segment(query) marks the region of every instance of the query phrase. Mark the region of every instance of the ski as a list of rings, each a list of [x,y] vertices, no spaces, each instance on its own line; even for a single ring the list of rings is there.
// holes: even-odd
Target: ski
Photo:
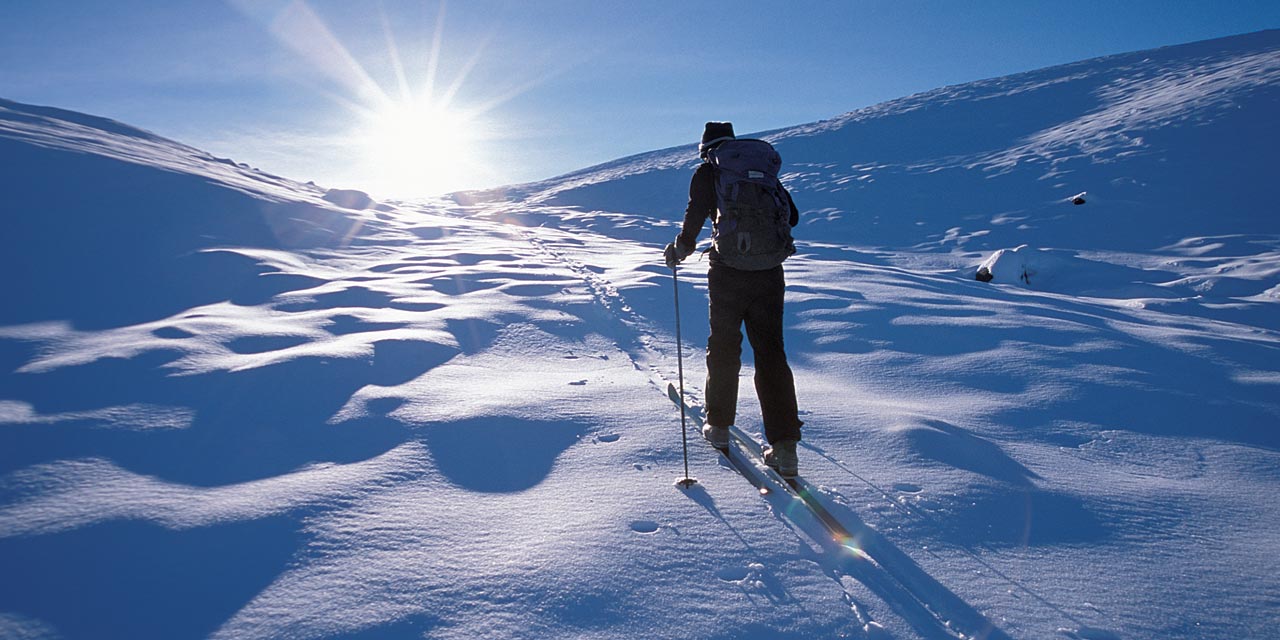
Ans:
[[[774,482],[784,487],[792,494],[804,502],[835,540],[846,540],[854,538],[851,533],[819,500],[814,489],[802,477],[784,478],[774,469],[763,463],[763,447],[752,438],[734,426],[730,431],[731,441],[746,452],[754,461],[758,461],[757,469],[769,476]]]
[[[1009,636],[1003,633],[981,614],[960,603],[960,607],[925,596],[934,587],[909,578],[905,579],[896,572],[884,566],[878,558],[864,550],[856,542],[857,538],[819,499],[820,492],[802,477],[785,478],[763,462],[763,446],[753,438],[736,427],[731,427],[729,446],[725,448],[714,447],[734,470],[766,497],[778,490],[801,502],[834,543],[847,550],[851,561],[864,563],[873,569],[872,573],[860,572],[856,578],[884,597],[889,604],[909,619],[928,621],[926,629],[942,637],[953,638],[980,637],[1008,640]],[[697,427],[701,439],[701,428],[704,422],[699,409],[688,404],[673,384],[668,384],[668,397],[689,416]],[[961,632],[958,628],[968,628],[970,633]]]
[[[826,530],[833,540],[843,543],[854,538],[853,534],[824,506],[817,496],[818,492],[802,477],[783,478],[776,470],[763,463],[763,447],[754,439],[735,426],[730,428],[730,446],[722,449],[714,447],[738,473],[746,479],[763,495],[768,495],[776,488],[780,488],[802,502]],[[689,416],[699,431],[699,438],[704,423],[700,412],[688,404],[673,384],[668,383],[668,397]],[[733,455],[735,449],[740,455]]]
[[[729,448],[720,448],[712,446],[712,448],[719,452],[730,466],[740,475],[750,482],[763,496],[772,492],[771,485],[762,478],[759,469],[744,459],[740,459],[732,455]],[[697,438],[705,441],[702,437],[701,430],[704,424],[700,411],[688,405],[682,397],[674,384],[669,383],[667,388],[668,396],[678,407],[682,408],[697,430]],[[732,438],[729,447],[733,446]]]
[[[730,446],[722,449],[713,446],[741,476],[745,477],[763,496],[771,493],[775,487],[780,488],[803,502],[835,541],[852,540],[853,534],[817,499],[817,493],[803,477],[784,478],[777,471],[763,462],[763,447],[751,437],[736,427],[730,427]],[[668,397],[689,416],[699,431],[699,438],[704,422],[700,413],[687,403],[673,384],[668,383]],[[740,455],[732,455],[735,448]]]
[[[763,463],[763,448],[759,443],[736,427],[731,427],[730,432],[730,445],[725,448],[714,447],[736,471],[751,483],[757,490],[766,495],[779,488],[802,500],[835,538],[850,537],[848,530],[819,502],[809,484],[800,477],[784,479],[776,470]],[[669,383],[667,389],[668,397],[679,407],[683,409],[698,431],[699,439],[704,422],[700,410],[688,404],[673,384]],[[732,455],[735,449],[739,452],[738,456]]]

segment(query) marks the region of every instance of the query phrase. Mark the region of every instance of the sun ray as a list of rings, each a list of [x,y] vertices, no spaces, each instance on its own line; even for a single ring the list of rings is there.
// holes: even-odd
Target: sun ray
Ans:
[[[491,33],[482,40],[473,54],[463,66],[459,70],[454,80],[441,96],[439,101],[442,106],[449,105],[472,71],[480,61],[485,51],[496,34]]]
[[[427,65],[424,83],[425,96],[434,96],[434,89],[444,34],[444,28],[447,6],[447,0],[441,0],[437,13]]]
[[[311,9],[305,1],[297,0],[283,9],[271,22],[270,31],[284,44],[313,63],[316,69],[340,85],[359,99],[378,104],[392,102],[389,97]]]
[[[405,72],[396,42],[384,4],[380,1],[377,6],[388,50],[389,59],[399,87],[401,100],[412,100],[413,96]]]
[[[367,69],[338,38],[306,0],[229,0],[247,14],[259,18],[278,42],[310,64],[315,73],[297,78],[354,115],[350,128],[334,136],[357,153],[347,155],[351,176],[359,176],[359,185],[386,196],[411,196],[432,195],[475,186],[493,176],[493,166],[486,161],[486,147],[501,128],[487,116],[492,110],[564,71],[532,77],[523,75],[494,97],[492,90],[482,93],[480,102],[463,102],[460,97],[500,33],[495,26],[485,37],[469,40],[472,46],[462,64],[445,77],[444,46],[448,1],[444,0],[422,13],[434,16],[428,46],[412,48],[420,64],[407,64],[402,52],[411,50],[396,32],[395,12],[381,0],[376,5],[374,38],[379,27],[385,57],[382,69]],[[381,86],[370,71],[385,72],[378,75],[388,87]]]
[[[583,63],[577,62],[570,62],[563,64],[556,68],[518,84],[477,106],[473,111],[480,114],[487,113],[541,85],[569,71]]]

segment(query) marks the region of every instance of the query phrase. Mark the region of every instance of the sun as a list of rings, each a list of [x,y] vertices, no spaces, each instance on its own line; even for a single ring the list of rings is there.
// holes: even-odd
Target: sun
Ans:
[[[439,193],[450,190],[456,185],[471,182],[469,173],[475,170],[477,149],[481,136],[477,119],[461,111],[425,102],[409,100],[389,103],[380,109],[368,114],[362,136],[366,163],[374,173],[374,181],[385,191],[393,195]]]
[[[343,120],[331,135],[303,139],[310,147],[324,146],[323,155],[333,162],[342,182],[369,191],[374,197],[413,199],[493,186],[512,162],[500,149],[527,135],[508,115],[499,116],[498,108],[543,82],[543,76],[524,74],[479,92],[467,82],[494,36],[483,38],[460,66],[442,71],[442,46],[447,2],[439,2],[431,40],[413,41],[415,54],[402,59],[390,16],[376,3],[386,45],[386,65],[368,68],[338,38],[305,1],[283,3],[262,3],[282,8],[269,10],[271,33],[288,48],[312,64],[314,71],[324,80],[323,91],[342,108]],[[387,80],[394,78],[395,89],[388,89]]]

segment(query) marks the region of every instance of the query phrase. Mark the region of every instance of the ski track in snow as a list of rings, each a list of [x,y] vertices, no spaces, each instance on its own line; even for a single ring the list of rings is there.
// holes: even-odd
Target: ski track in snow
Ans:
[[[856,580],[869,588],[923,636],[1003,638],[1007,636],[943,586],[925,574],[900,551],[848,513],[845,518],[858,522],[853,540],[834,539],[816,516],[803,507],[776,483],[772,492],[765,496],[775,516],[810,546],[832,579],[839,587],[865,630],[884,629],[857,602],[854,594],[849,592],[848,580]],[[553,260],[563,264],[584,280],[602,309],[610,313],[619,328],[616,339],[638,370],[649,371],[653,384],[659,391],[675,381],[663,375],[657,363],[671,360],[655,350],[653,323],[636,314],[614,284],[577,261],[566,257],[568,253],[587,249],[594,242],[605,246],[618,242],[608,237],[592,238],[593,234],[583,232],[573,236],[572,246],[555,247],[553,238],[562,236],[562,232],[522,229],[519,235]],[[690,432],[691,446],[706,447],[699,432],[701,410],[692,404],[693,427]],[[705,490],[697,486],[687,491],[696,502],[706,501]],[[502,212],[488,217],[513,219],[519,212]],[[638,252],[652,260],[652,247],[640,247]],[[761,478],[751,481],[759,488],[769,481]],[[758,446],[751,454],[758,458],[762,455]],[[895,558],[891,564],[886,564],[886,555]],[[965,625],[957,629],[959,619]]]
[[[0,637],[283,637],[1068,638],[1266,637],[1277,609],[1280,425],[1280,233],[1270,212],[1280,195],[1266,162],[1279,138],[1280,35],[1266,32],[1084,62],[926,92],[814,124],[761,134],[777,144],[801,212],[800,253],[787,263],[788,347],[806,423],[800,470],[821,503],[854,538],[832,541],[821,521],[781,489],[762,496],[690,430],[691,492],[671,486],[682,470],[678,412],[661,396],[676,377],[672,279],[660,251],[676,232],[695,156],[688,147],[643,154],[538,183],[421,202],[375,202],[360,192],[297,184],[109,120],[0,101],[0,188],[8,202],[1,255],[11,302],[0,311]],[[689,258],[679,276],[686,396],[699,398],[706,334],[704,259]],[[759,409],[749,384],[741,385],[738,427],[758,437]],[[982,263],[994,270],[991,284],[972,280]]]

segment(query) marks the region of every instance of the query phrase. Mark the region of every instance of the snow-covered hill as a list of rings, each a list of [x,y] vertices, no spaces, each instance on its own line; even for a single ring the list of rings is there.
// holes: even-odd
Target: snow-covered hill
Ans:
[[[682,492],[679,417],[664,392],[676,375],[672,279],[659,250],[675,234],[695,156],[692,146],[636,156],[547,181],[417,203],[387,203],[278,178],[105,119],[0,101],[3,299],[0,330],[0,637],[872,638],[1068,638],[1269,637],[1275,624],[1280,480],[1280,228],[1271,149],[1279,144],[1280,32],[1273,31],[1094,60],[932,91],[805,126],[764,133],[781,151],[802,217],[799,254],[788,262],[788,343],[807,423],[800,470],[855,539],[834,541],[784,492],[762,496],[697,440],[689,454],[698,489]],[[687,390],[700,397],[705,262],[691,261],[679,277]],[[758,435],[758,408],[744,384],[739,426]],[[991,284],[973,280],[980,263],[994,272]]]
[[[1231,38],[1108,57],[931,91],[863,109],[819,123],[759,134],[777,145],[789,170],[786,181],[808,211],[802,233],[836,243],[931,254],[930,263],[970,272],[994,250],[1026,245],[1074,251],[1076,276],[1054,283],[1072,294],[1107,288],[1128,276],[1165,287],[1136,287],[1156,298],[1186,298],[1215,290],[1234,298],[1264,293],[1265,276],[1249,265],[1234,265],[1228,274],[1199,270],[1179,258],[1204,254],[1258,256],[1276,262],[1263,236],[1276,230],[1270,215],[1277,202],[1271,146],[1280,135],[1280,123],[1264,114],[1280,111],[1280,70],[1274,30]],[[536,184],[459,196],[464,203],[508,199],[578,210],[628,213],[631,218],[666,220],[683,210],[690,170],[698,163],[694,145],[633,157]],[[1091,271],[1093,249],[1161,257],[1133,264],[1134,272]],[[1116,296],[1141,298],[1122,282]],[[1087,206],[1072,206],[1073,197],[1083,192]],[[1166,270],[1165,256],[1183,263]],[[1173,285],[1173,273],[1186,274],[1186,280]],[[1216,237],[1225,228],[1231,237]]]

